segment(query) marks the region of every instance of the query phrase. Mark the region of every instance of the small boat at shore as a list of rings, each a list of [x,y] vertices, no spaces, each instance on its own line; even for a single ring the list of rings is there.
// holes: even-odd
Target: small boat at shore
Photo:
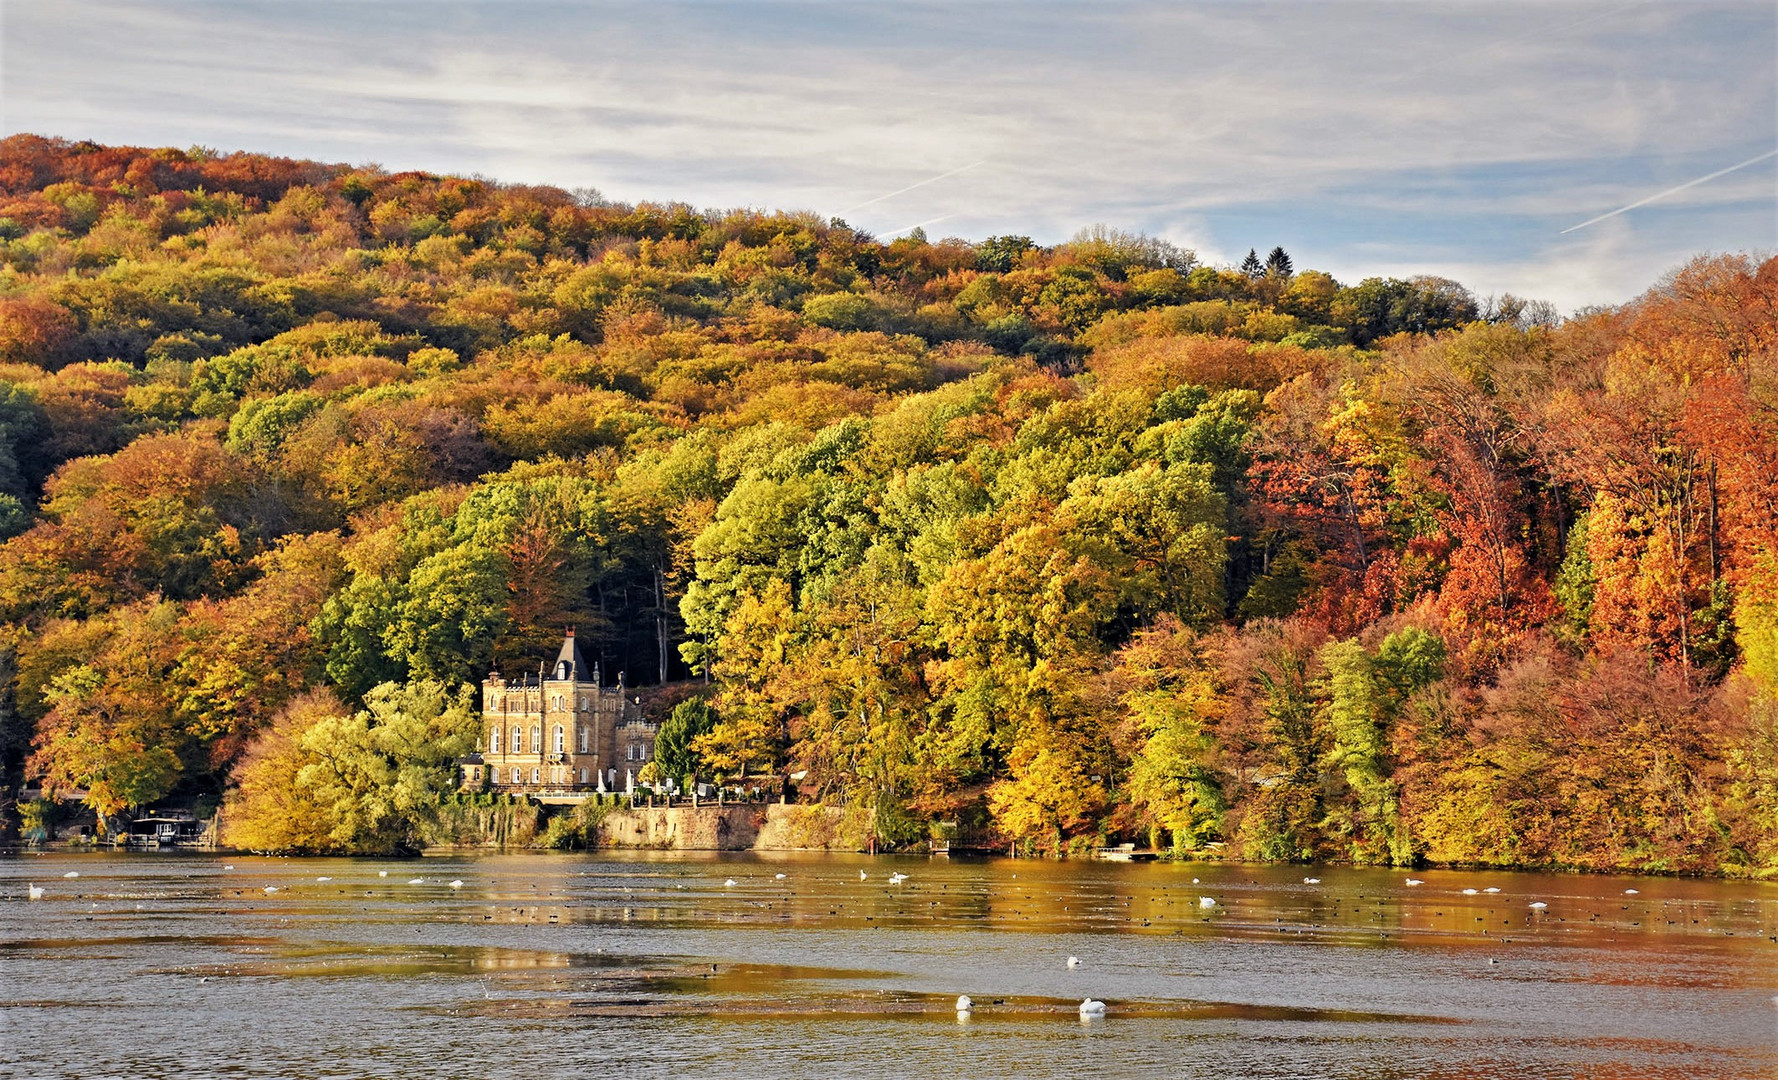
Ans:
[[[1107,861],[1128,862],[1141,862],[1152,861],[1158,858],[1159,853],[1152,850],[1137,850],[1133,842],[1120,845],[1094,848],[1091,854],[1094,858]]]

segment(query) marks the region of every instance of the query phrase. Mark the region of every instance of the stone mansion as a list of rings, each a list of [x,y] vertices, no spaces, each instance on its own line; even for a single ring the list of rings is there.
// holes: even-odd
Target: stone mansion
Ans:
[[[626,690],[621,673],[614,687],[603,686],[598,665],[589,665],[570,628],[553,666],[511,680],[492,670],[483,683],[482,738],[479,751],[461,760],[463,788],[513,793],[619,791],[632,787],[634,772],[654,757],[655,725],[644,720],[639,703]]]

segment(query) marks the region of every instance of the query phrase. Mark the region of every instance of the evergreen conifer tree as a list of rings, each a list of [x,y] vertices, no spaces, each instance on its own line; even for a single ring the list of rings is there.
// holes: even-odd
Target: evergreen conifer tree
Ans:
[[[1293,272],[1293,264],[1287,252],[1280,246],[1275,246],[1269,254],[1266,260],[1265,267],[1268,274],[1287,279]]]
[[[1257,278],[1263,275],[1264,270],[1257,256],[1256,250],[1250,249],[1240,267],[1240,273],[1250,278]]]

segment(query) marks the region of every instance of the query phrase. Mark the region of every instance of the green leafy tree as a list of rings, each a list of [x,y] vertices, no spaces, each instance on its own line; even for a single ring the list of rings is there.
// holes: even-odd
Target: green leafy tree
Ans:
[[[655,746],[655,760],[664,776],[678,779],[697,774],[701,763],[692,748],[693,742],[700,737],[709,734],[720,720],[719,714],[705,700],[694,698],[679,703],[657,731]]]

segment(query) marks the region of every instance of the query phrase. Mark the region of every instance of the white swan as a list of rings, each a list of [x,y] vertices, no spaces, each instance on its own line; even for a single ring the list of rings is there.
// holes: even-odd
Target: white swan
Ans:
[[[317,883],[324,883],[329,882],[333,879],[329,876],[319,876],[315,879]]]
[[[867,872],[863,870],[860,870],[859,875],[859,880],[863,881],[867,880],[868,876]]]
[[[388,870],[382,870],[377,873],[380,878],[388,878]]]
[[[406,882],[410,885],[419,885],[424,884],[425,880],[424,878],[414,878]]]
[[[1320,884],[1321,879],[1317,877],[1305,877],[1302,883],[1313,885]]]
[[[267,894],[275,894],[280,890],[275,886],[266,886],[263,891]]]
[[[973,1004],[972,999],[967,995],[960,995],[956,1002],[956,1011],[962,1013],[971,1011]]]
[[[33,883],[28,883],[28,899],[34,901],[43,899],[44,894],[44,888]]]
[[[1079,1007],[1079,1013],[1083,1016],[1103,1016],[1107,1010],[1104,1002],[1094,999],[1086,998]]]
[[[787,875],[783,873],[779,873],[775,875],[776,880],[786,880]]]
[[[1422,879],[1409,878],[1405,879],[1405,884],[1410,887],[1422,885],[1424,883]]]
[[[1501,890],[1497,887],[1488,887],[1482,890],[1484,893],[1491,894],[1499,893]]]
[[[1471,888],[1466,888],[1462,890],[1462,895],[1477,895],[1478,890]]]
[[[68,879],[78,878],[80,875],[78,871],[70,871],[63,874],[63,878]]]
[[[1548,905],[1544,902],[1539,901],[1530,903],[1529,907],[1535,910],[1544,910]]]
[[[1070,969],[1078,968],[1081,963],[1080,959],[1076,956],[1071,956],[1067,957],[1066,966]]]
[[[729,878],[724,883],[725,887],[734,887],[736,884],[735,879]]]
[[[1624,890],[1624,895],[1639,895],[1639,890],[1632,888]]]
[[[461,879],[455,879],[449,883],[449,886],[454,889],[459,889],[463,887],[464,883]]]
[[[893,885],[898,885],[907,880],[908,875],[898,872],[889,877],[889,883]]]
[[[1199,897],[1199,904],[1200,908],[1207,909],[1213,908],[1217,905],[1217,901],[1212,897]]]

